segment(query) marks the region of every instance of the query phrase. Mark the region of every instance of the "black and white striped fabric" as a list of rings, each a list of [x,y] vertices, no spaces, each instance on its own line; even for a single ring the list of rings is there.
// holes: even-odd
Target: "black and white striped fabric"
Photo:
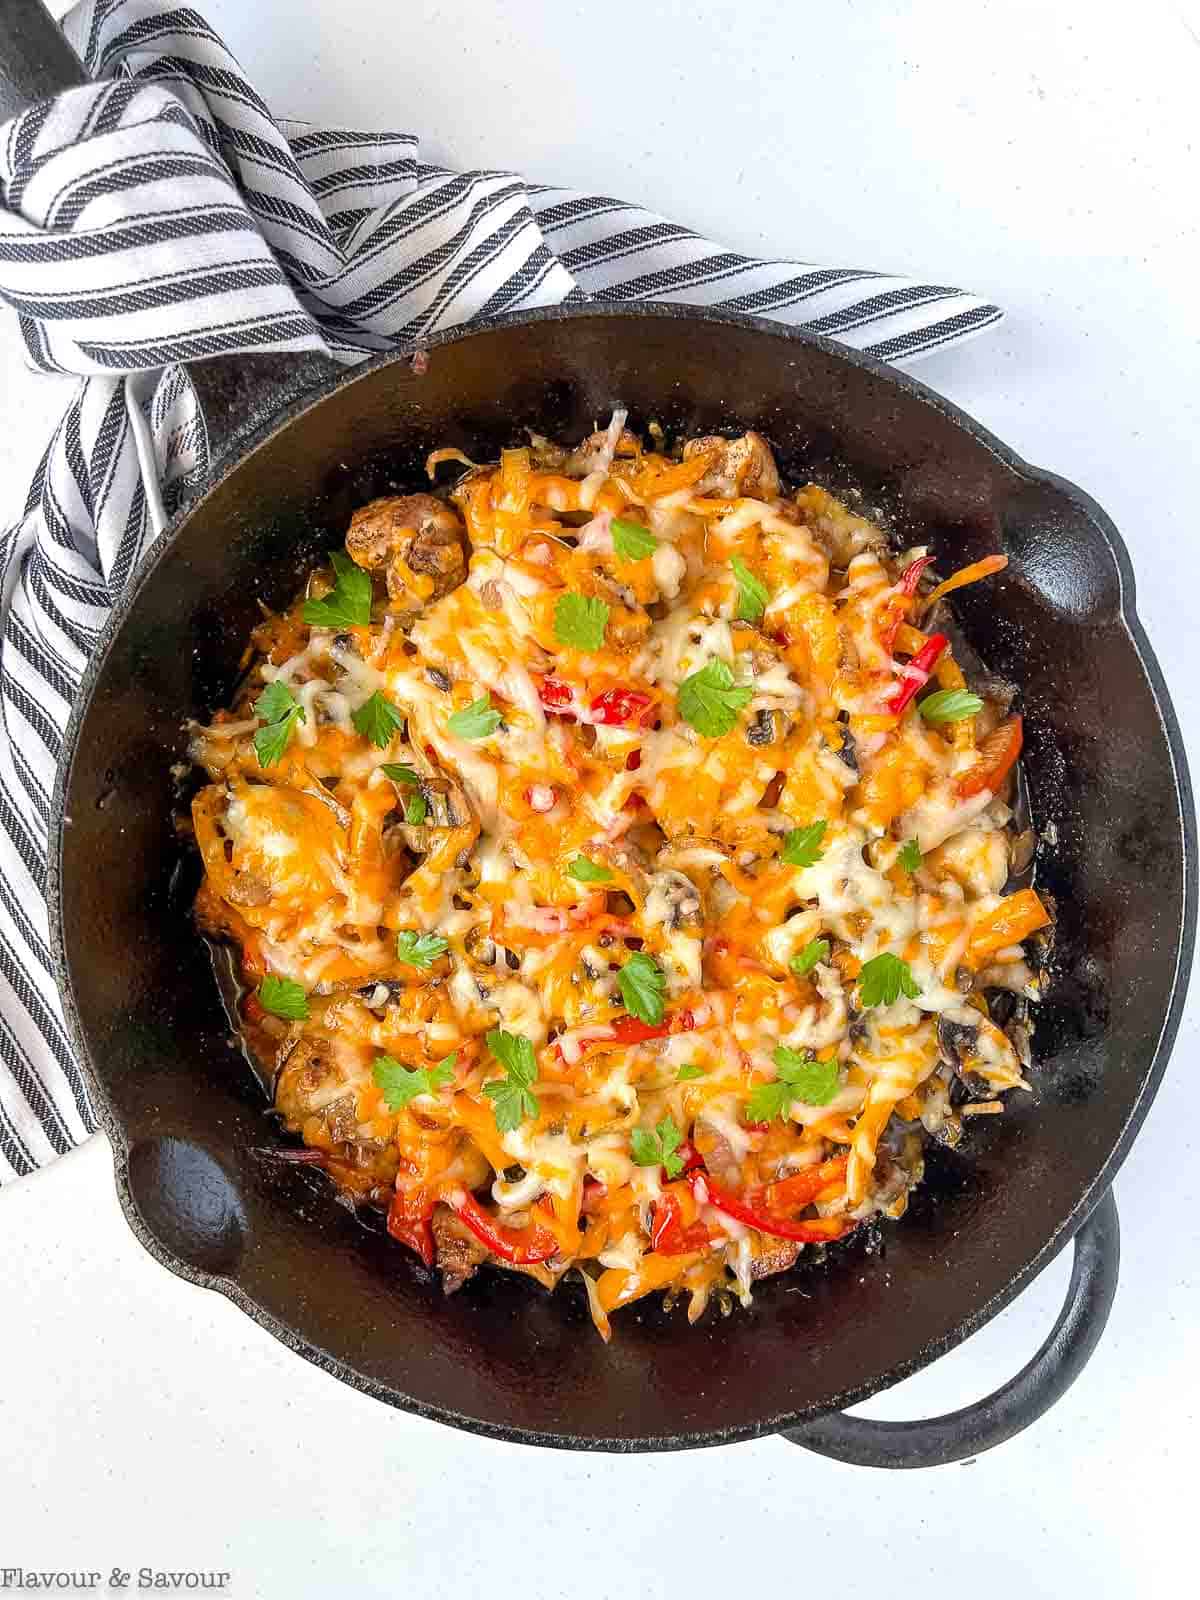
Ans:
[[[70,1049],[51,972],[43,886],[55,761],[79,679],[113,602],[181,499],[202,481],[208,467],[206,433],[182,362],[226,351],[327,351],[347,363],[480,317],[574,300],[669,300],[775,316],[893,360],[908,360],[977,333],[1000,320],[999,309],[959,290],[866,271],[743,258],[647,211],[611,198],[538,185],[506,171],[455,173],[421,161],[416,136],[290,126],[276,121],[198,12],[149,0],[87,0],[68,17],[67,32],[96,83],[35,107],[0,129],[0,297],[14,310],[33,365],[82,379],[35,472],[22,516],[0,545],[0,1183],[48,1163],[96,1126],[85,1083]]]

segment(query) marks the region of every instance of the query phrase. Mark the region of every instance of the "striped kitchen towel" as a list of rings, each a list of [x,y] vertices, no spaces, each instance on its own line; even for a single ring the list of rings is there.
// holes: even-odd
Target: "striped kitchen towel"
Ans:
[[[277,121],[199,13],[153,0],[89,0],[70,13],[66,31],[96,83],[36,106],[0,129],[0,297],[14,310],[32,363],[43,370],[76,373],[83,379],[36,468],[21,520],[4,533],[0,696],[0,1181],[29,1172],[69,1149],[96,1127],[88,1092],[65,1030],[49,957],[44,881],[54,766],[78,682],[114,600],[182,497],[202,481],[209,465],[203,420],[181,362],[222,352],[325,351],[347,364],[480,317],[569,301],[665,300],[770,315],[892,360],[907,360],[975,334],[1000,320],[999,309],[959,290],[862,270],[742,257],[636,206],[495,171],[454,172],[422,162],[415,135],[298,128]]]

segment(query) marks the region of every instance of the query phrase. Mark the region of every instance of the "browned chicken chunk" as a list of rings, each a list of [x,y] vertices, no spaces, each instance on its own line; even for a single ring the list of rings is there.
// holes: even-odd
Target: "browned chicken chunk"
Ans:
[[[409,600],[419,606],[443,596],[462,582],[466,574],[465,531],[454,509],[427,493],[377,499],[355,512],[346,539],[346,551],[357,564],[370,572],[384,571],[390,600]],[[414,578],[432,579],[432,588],[413,583]]]
[[[717,452],[716,463],[695,486],[696,492],[703,495],[746,496],[770,500],[780,495],[780,478],[770,447],[760,434],[749,432],[737,439],[731,440],[714,437],[703,437],[687,441],[683,448],[684,459],[688,459],[702,452]]]

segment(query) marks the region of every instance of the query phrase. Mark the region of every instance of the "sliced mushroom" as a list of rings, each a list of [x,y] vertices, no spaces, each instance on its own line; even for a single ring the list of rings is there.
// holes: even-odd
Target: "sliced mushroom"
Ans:
[[[643,916],[648,925],[660,923],[672,932],[682,928],[699,929],[703,924],[703,901],[700,892],[690,878],[680,871],[661,870],[650,875]]]
[[[347,554],[365,570],[385,572],[389,598],[394,601],[410,601],[419,606],[456,588],[466,577],[465,532],[457,513],[449,506],[427,493],[377,499],[354,513],[346,539]],[[432,589],[426,592],[412,584],[413,574],[433,579]]]

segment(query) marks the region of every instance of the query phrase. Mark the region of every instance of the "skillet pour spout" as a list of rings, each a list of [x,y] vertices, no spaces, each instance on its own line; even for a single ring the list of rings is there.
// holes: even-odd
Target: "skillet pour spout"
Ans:
[[[557,308],[430,340],[424,362],[389,356],[329,382],[249,432],[206,493],[171,524],[112,617],[84,682],[64,748],[53,808],[52,931],[66,1015],[114,1150],[121,1201],[138,1238],[175,1273],[224,1293],[295,1351],[386,1402],[475,1431],[542,1445],[626,1451],[716,1444],[781,1430],[844,1458],[904,1466],[954,1458],[1011,1435],[1064,1389],[1094,1345],[1116,1283],[1116,1219],[1106,1191],[1155,1093],[1179,1021],[1195,916],[1195,827],[1184,753],[1162,678],[1135,616],[1131,565],[1112,523],[1082,491],[1027,464],[921,384],[828,342],[763,321],[668,306]],[[1029,808],[1041,842],[1036,874],[1059,908],[1055,950],[1034,1037],[1033,1094],[1011,1102],[1004,1118],[977,1118],[968,1145],[928,1151],[926,1180],[903,1221],[813,1267],[759,1285],[751,1313],[686,1329],[652,1303],[631,1312],[611,1346],[591,1337],[582,1300],[545,1296],[524,1280],[481,1275],[449,1299],[379,1232],[361,1227],[310,1168],[273,1159],[261,1091],[231,1041],[206,954],[186,914],[188,861],[172,827],[185,719],[206,717],[228,698],[260,603],[280,607],[368,499],[423,485],[425,454],[444,445],[487,460],[531,430],[580,439],[618,405],[671,435],[762,433],[787,477],[862,496],[904,546],[927,543],[944,571],[1002,549],[1011,565],[983,596],[968,589],[955,608],[965,637],[992,671],[1020,686]],[[1089,1218],[1064,1316],[1050,1348],[987,1407],[904,1436],[869,1436],[830,1415],[925,1365],[996,1314]]]

